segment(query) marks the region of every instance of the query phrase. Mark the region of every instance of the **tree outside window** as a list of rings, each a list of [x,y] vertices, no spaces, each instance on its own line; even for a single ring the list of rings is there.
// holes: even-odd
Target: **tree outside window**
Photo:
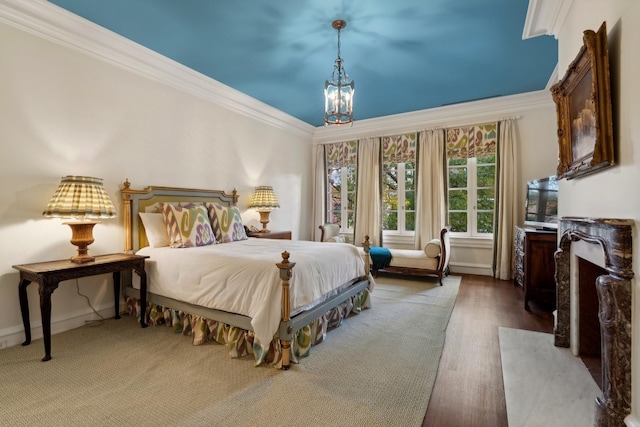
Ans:
[[[383,168],[383,230],[389,230],[401,232],[415,230],[415,163],[401,163],[397,164],[385,164]]]
[[[328,190],[327,205],[327,222],[340,224],[342,232],[354,229],[355,217],[356,176],[356,168],[352,166],[339,168],[329,168],[327,174],[327,186]]]
[[[382,138],[383,162],[382,191],[383,211],[382,215],[383,231],[401,234],[414,232],[415,226],[416,154],[417,133],[412,133],[390,137]]]
[[[352,231],[354,227],[355,221],[357,162],[357,141],[345,142],[325,145],[325,163],[327,167],[326,180],[327,178],[326,187],[327,191],[326,198],[326,222],[336,223],[340,225],[342,232]]]
[[[497,123],[492,123],[461,128],[449,129],[447,133],[448,181],[448,218],[452,233],[458,233],[473,236],[477,236],[493,234],[495,199],[495,183],[496,161],[495,150],[497,142]]]

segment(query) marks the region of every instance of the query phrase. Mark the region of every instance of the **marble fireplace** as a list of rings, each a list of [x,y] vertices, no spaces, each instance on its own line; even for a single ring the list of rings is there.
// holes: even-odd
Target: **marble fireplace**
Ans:
[[[557,307],[554,331],[555,346],[569,347],[576,356],[599,351],[602,368],[601,389],[603,394],[595,401],[595,425],[599,427],[606,426],[624,426],[624,418],[631,412],[631,295],[633,274],[632,265],[632,228],[635,221],[621,219],[563,217],[559,225],[559,243],[555,258],[556,265]]]

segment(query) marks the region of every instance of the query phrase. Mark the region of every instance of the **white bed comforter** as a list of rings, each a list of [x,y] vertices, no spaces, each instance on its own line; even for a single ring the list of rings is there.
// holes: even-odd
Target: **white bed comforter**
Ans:
[[[295,311],[320,301],[334,289],[356,278],[365,276],[364,263],[356,247],[348,244],[249,238],[242,241],[192,248],[143,248],[136,253],[149,256],[146,266],[149,292],[206,307],[249,316],[255,335],[261,345],[268,345],[277,331],[281,316],[281,282],[276,264],[282,261],[281,253],[287,250],[290,254],[290,261],[296,263],[290,283],[291,310]]]

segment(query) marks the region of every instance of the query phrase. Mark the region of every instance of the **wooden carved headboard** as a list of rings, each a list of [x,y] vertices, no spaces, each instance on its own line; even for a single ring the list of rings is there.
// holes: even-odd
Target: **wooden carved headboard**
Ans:
[[[229,194],[221,190],[209,190],[154,186],[150,186],[143,189],[132,189],[128,179],[123,182],[123,187],[120,191],[123,199],[123,214],[125,233],[124,252],[134,252],[148,244],[143,224],[138,214],[157,203],[212,202],[226,206],[237,205],[238,195],[235,189]]]

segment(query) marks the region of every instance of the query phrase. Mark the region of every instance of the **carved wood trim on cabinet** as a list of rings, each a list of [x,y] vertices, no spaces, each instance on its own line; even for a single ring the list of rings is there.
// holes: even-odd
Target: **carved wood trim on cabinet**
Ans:
[[[514,239],[515,251],[515,283],[524,289],[524,304],[525,310],[529,311],[529,301],[534,300],[552,309],[556,307],[555,263],[554,256],[557,246],[557,232],[520,227],[516,226]]]

